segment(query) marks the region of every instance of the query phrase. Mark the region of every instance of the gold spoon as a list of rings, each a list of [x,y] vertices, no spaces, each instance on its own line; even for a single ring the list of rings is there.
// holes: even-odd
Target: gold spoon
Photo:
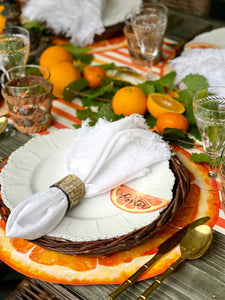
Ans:
[[[7,126],[8,121],[7,117],[3,116],[4,117],[0,117],[0,135],[2,133]]]
[[[211,228],[207,225],[199,225],[198,227],[192,228],[189,229],[180,244],[181,255],[179,259],[172,264],[159,278],[155,280],[151,286],[145,290],[143,294],[137,299],[139,300],[143,300],[147,299],[150,294],[157,288],[168,275],[172,273],[179,264],[185,259],[195,259],[200,257],[206,252],[210,245],[212,240],[212,232]]]

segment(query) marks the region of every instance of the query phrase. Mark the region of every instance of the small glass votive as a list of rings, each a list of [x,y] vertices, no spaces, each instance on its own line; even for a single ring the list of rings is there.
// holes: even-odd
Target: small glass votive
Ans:
[[[222,208],[225,214],[225,147],[222,151],[221,156],[221,162],[219,168],[219,172],[221,184],[221,190],[220,188],[221,193],[222,203]]]
[[[50,74],[48,70],[37,65],[23,65],[12,68],[1,75],[2,90],[2,94],[8,105],[9,111],[13,119],[15,127],[22,133],[37,133],[46,130],[50,125],[52,121],[51,111],[52,103],[52,84],[48,81]]]

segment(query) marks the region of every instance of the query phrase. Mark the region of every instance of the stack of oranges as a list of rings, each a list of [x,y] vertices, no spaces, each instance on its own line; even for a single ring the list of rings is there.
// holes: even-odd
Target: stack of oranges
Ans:
[[[62,47],[57,45],[49,47],[43,51],[40,57],[40,61],[39,62],[40,66],[47,68],[50,72],[50,81],[53,85],[53,95],[58,98],[63,98],[63,91],[66,86],[70,83],[80,78],[81,78],[81,74],[77,67],[73,63],[73,57],[69,51]],[[95,88],[99,87],[102,81],[106,75],[105,70],[98,66],[86,66],[83,72],[83,76],[88,82],[88,86],[91,88]]]
[[[73,56],[64,48],[60,46],[56,45],[48,48],[43,51],[40,57],[40,61],[39,62],[40,66],[47,68],[50,72],[50,81],[53,85],[53,95],[58,98],[63,98],[63,91],[66,86],[73,81],[82,77],[77,67],[73,63]]]
[[[158,93],[152,93],[147,96],[144,93],[139,87],[129,86],[120,89],[114,96],[112,103],[113,110],[116,114],[121,115],[127,116],[135,113],[143,115],[148,111],[153,117],[157,119],[156,126],[159,132],[162,133],[165,128],[172,128],[181,129],[185,132],[189,131],[188,130],[188,123],[187,119],[183,115],[185,108],[182,104],[171,97],[170,96]]]

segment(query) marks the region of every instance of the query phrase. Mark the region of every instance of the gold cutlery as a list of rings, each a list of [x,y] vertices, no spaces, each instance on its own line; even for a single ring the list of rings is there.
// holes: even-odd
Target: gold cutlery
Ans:
[[[124,291],[129,287],[133,285],[140,276],[151,266],[164,255],[170,251],[178,245],[184,237],[188,229],[194,228],[207,222],[207,221],[211,218],[207,216],[198,219],[187,225],[178,231],[162,243],[158,248],[158,252],[148,261],[139,269],[124,282],[116,289],[110,294],[108,296],[108,300],[112,300],[115,299]]]
[[[159,286],[168,275],[172,273],[175,269],[183,260],[188,259],[195,259],[201,257],[208,249],[211,243],[212,239],[212,232],[211,228],[207,225],[199,225],[199,226],[189,229],[184,237],[181,242],[180,245],[181,256],[161,275],[160,275],[158,279],[155,280],[151,286],[144,291],[144,293],[136,300],[143,300],[147,299],[150,294]]]
[[[4,131],[7,126],[8,122],[8,120],[6,116],[2,116],[1,118],[0,116],[0,134]]]

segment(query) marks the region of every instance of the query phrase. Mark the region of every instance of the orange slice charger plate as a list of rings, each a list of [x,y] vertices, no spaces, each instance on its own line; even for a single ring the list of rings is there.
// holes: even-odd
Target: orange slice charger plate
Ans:
[[[90,256],[76,256],[61,254],[57,252],[44,249],[30,242],[17,238],[7,238],[5,235],[5,222],[0,218],[0,259],[15,270],[27,276],[50,282],[65,284],[117,284],[123,282],[156,253],[158,245],[179,229],[195,219],[205,216],[211,217],[207,224],[211,227],[214,226],[218,217],[220,201],[218,192],[199,189],[198,182],[207,185],[211,184],[207,176],[208,168],[203,164],[197,164],[189,159],[190,154],[182,148],[176,147],[174,149],[178,157],[187,168],[191,179],[191,189],[181,210],[169,225],[157,235],[142,245],[135,247],[128,251],[124,251],[109,255],[92,257]],[[166,270],[180,255],[179,247],[176,247],[161,259],[140,277],[140,280],[146,279],[159,274]]]

